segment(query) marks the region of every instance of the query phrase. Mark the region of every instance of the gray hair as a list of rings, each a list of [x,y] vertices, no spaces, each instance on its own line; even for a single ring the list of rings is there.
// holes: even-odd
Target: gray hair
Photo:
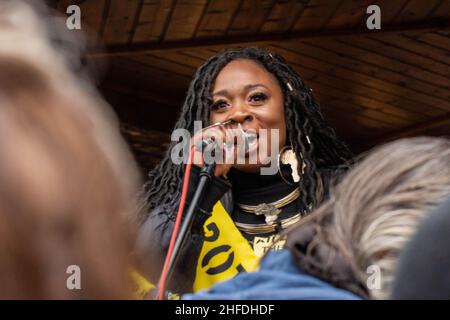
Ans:
[[[390,296],[392,282],[400,254],[415,232],[419,224],[430,212],[450,191],[450,140],[443,138],[431,138],[422,137],[399,140],[378,148],[372,152],[347,175],[331,194],[330,199],[314,213],[304,219],[292,232],[307,224],[313,224],[315,232],[307,247],[308,255],[318,251],[318,247],[332,248],[332,257],[339,256],[348,264],[354,279],[366,290],[369,298],[384,299]],[[380,288],[367,288],[369,276],[367,269],[374,265],[380,272]]]

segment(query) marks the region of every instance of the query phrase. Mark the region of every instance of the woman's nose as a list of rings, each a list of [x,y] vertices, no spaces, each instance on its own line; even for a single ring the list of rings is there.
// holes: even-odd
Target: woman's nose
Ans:
[[[249,122],[253,120],[253,116],[248,107],[243,102],[235,105],[236,106],[232,109],[232,113],[230,115],[229,119],[234,121],[236,123],[240,123]]]

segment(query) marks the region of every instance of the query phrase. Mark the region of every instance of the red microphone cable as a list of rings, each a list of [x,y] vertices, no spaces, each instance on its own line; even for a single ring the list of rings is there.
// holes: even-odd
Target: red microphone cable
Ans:
[[[164,300],[164,295],[167,278],[167,274],[170,260],[175,244],[179,231],[182,220],[186,199],[189,183],[190,174],[195,148],[193,145],[190,149],[189,155],[184,176],[184,179],[181,196],[174,228],[172,233],[169,248],[165,260],[159,283],[158,300]]]

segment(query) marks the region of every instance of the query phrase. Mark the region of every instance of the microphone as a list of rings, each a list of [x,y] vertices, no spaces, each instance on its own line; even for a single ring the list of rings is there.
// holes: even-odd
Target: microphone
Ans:
[[[204,152],[207,147],[211,145],[215,147],[217,144],[213,139],[209,138],[198,141],[197,141],[194,146],[197,151],[199,151]]]

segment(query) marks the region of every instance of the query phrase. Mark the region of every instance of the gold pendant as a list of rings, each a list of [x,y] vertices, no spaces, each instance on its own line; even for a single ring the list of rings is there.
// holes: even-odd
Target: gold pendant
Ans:
[[[294,183],[298,183],[300,181],[300,177],[298,171],[298,160],[296,155],[293,149],[287,149],[281,153],[280,159],[281,163],[285,165],[289,165],[291,169],[292,178],[294,182]]]
[[[265,217],[265,221],[267,225],[271,225],[273,223],[277,220],[278,216],[281,212],[282,211],[274,206],[275,205],[263,203],[258,205],[257,205],[255,209],[255,214],[258,215],[264,215]]]

